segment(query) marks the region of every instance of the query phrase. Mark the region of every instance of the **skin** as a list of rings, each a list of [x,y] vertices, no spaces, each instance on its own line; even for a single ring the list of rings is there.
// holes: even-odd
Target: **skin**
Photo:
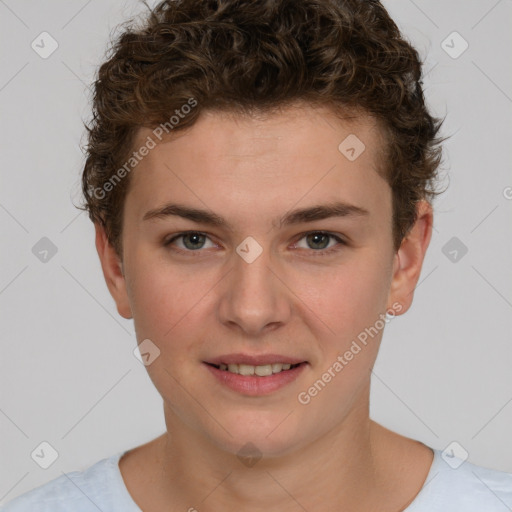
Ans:
[[[132,173],[124,210],[123,239],[124,261],[120,261],[101,227],[96,225],[96,244],[107,285],[123,318],[133,318],[138,343],[150,338],[161,353],[146,369],[163,400],[167,431],[156,439],[129,452],[120,460],[120,469],[130,494],[143,511],[177,510],[316,511],[342,510],[395,512],[404,509],[420,491],[432,463],[433,451],[423,444],[387,430],[369,418],[370,378],[383,333],[383,329],[305,406],[297,400],[350,347],[353,340],[395,304],[403,315],[410,307],[432,231],[432,207],[424,200],[418,204],[418,219],[396,253],[392,247],[391,188],[377,172],[382,141],[376,120],[364,115],[352,120],[340,119],[326,109],[297,104],[271,116],[248,117],[205,111],[192,127],[155,146]],[[248,397],[222,386],[201,362],[233,352],[286,354],[309,362],[295,381],[267,396]],[[281,228],[276,220],[292,209],[327,203],[338,199],[368,209],[368,217],[334,217]],[[144,213],[172,201],[213,212],[228,219],[233,229],[209,226],[176,216],[142,221]],[[349,161],[337,147],[350,134],[356,134],[367,148],[355,161]],[[237,246],[249,235],[264,249],[250,265],[236,253]],[[255,445],[263,457],[251,467],[242,463],[236,453],[249,441]],[[207,234],[207,238],[177,240],[169,247],[163,242],[188,229]],[[305,236],[320,230],[342,237],[347,243],[341,246],[335,238],[317,239]],[[152,131],[141,127],[138,133],[141,144]],[[319,254],[333,247],[338,250],[324,256]]]

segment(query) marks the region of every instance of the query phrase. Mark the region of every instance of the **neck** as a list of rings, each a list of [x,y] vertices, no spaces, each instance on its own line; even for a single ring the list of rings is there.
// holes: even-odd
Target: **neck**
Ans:
[[[252,511],[271,510],[294,511],[301,509],[323,511],[338,507],[345,510],[376,510],[376,504],[380,503],[383,492],[381,479],[383,456],[381,449],[382,427],[369,419],[368,402],[362,407],[352,410],[343,423],[323,436],[280,457],[263,457],[256,461],[243,463],[237,455],[224,450],[194,430],[184,427],[183,422],[165,405],[167,432],[160,438],[158,447],[161,485],[165,491],[167,503],[180,504],[183,510],[237,510]]]

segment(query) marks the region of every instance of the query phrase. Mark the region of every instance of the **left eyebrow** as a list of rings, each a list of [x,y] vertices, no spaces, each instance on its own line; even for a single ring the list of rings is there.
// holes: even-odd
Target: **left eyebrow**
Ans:
[[[323,205],[318,205],[301,209],[294,210],[286,214],[279,222],[280,227],[316,221],[334,217],[346,217],[350,218],[365,217],[369,216],[370,212],[365,208],[343,202],[336,202]]]
[[[333,217],[345,217],[349,218],[366,217],[371,213],[365,208],[343,202],[335,202],[333,203],[318,205],[294,210],[289,212],[279,219],[279,226],[281,227],[317,221]],[[218,227],[228,228],[226,229],[233,231],[231,224],[223,217],[209,211],[195,208],[180,204],[173,203],[169,203],[161,207],[150,210],[144,214],[142,220],[157,219],[163,219],[170,216],[176,216],[184,218],[197,223]]]

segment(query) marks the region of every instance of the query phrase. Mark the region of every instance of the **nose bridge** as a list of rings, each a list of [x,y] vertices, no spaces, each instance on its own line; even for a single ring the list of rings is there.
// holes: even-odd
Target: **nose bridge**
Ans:
[[[263,248],[254,240],[249,237],[237,247],[237,252],[233,256],[233,269],[227,281],[227,288],[223,294],[220,310],[223,323],[237,323],[240,328],[248,333],[257,334],[270,324],[285,322],[289,314],[289,305],[282,285],[276,276],[269,248]]]

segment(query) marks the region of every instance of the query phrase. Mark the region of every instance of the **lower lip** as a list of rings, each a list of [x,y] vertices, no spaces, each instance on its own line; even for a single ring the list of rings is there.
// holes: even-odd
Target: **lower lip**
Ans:
[[[228,371],[219,369],[206,363],[203,363],[212,374],[223,384],[235,391],[250,396],[256,396],[267,395],[280,389],[297,379],[308,363],[302,363],[292,369],[282,371],[278,373],[267,376],[244,376],[239,374],[235,374]]]

